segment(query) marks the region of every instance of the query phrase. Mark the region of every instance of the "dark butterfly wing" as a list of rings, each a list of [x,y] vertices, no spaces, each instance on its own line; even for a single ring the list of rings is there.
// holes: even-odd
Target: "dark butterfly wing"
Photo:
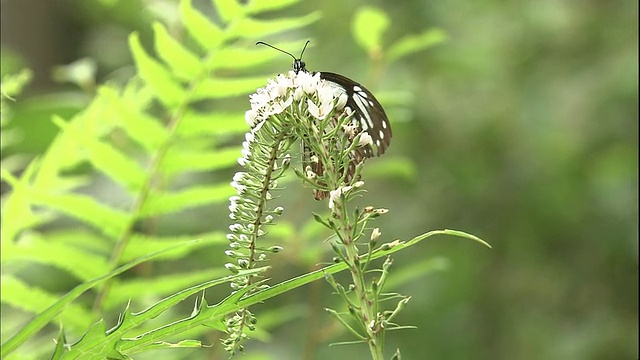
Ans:
[[[355,112],[354,117],[359,123],[360,129],[367,132],[371,137],[373,141],[373,146],[367,146],[363,148],[365,157],[381,156],[389,146],[392,135],[390,124],[386,114],[382,106],[371,92],[358,83],[344,76],[329,72],[320,72],[320,77],[334,84],[347,94],[347,102],[345,106],[345,110]]]
[[[352,113],[361,131],[365,131],[372,137],[372,144],[357,149],[351,156],[351,160],[346,170],[346,181],[350,183],[355,175],[356,165],[368,157],[379,156],[383,154],[390,143],[392,134],[390,125],[384,109],[372,93],[360,84],[342,75],[328,72],[320,72],[320,77],[334,87],[338,93],[342,92],[347,95],[347,101],[345,105],[345,110]],[[324,174],[324,165],[320,162],[314,163],[310,160],[314,154],[303,142],[303,167],[309,166],[314,173],[320,175]],[[328,191],[314,191],[314,196],[318,201],[328,196]]]

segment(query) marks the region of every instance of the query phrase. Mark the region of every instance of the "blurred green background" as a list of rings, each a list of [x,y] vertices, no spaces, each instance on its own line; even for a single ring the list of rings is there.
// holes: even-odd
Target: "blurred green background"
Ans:
[[[405,359],[638,359],[638,1],[435,1],[402,0],[391,2],[346,0],[303,3],[287,11],[293,16],[321,9],[324,18],[302,32],[277,38],[314,40],[304,56],[308,69],[338,72],[360,81],[380,97],[392,122],[395,137],[385,157],[368,161],[365,177],[369,191],[367,200],[392,211],[378,222],[387,240],[409,238],[432,229],[450,228],[470,232],[493,244],[493,251],[459,238],[437,238],[396,256],[394,271],[401,275],[424,260],[433,260],[439,270],[397,285],[393,290],[412,296],[412,301],[397,321],[419,328],[389,334],[388,349],[401,348]],[[51,73],[54,66],[90,56],[97,62],[99,82],[133,75],[126,37],[133,29],[149,35],[150,23],[165,1],[119,0],[2,0],[2,74],[27,66],[35,71],[34,81],[14,105],[13,126],[23,131],[23,140],[5,153],[40,154],[58,130],[49,122],[52,113],[67,117],[85,106],[87,98],[73,85],[54,83]],[[327,347],[330,341],[351,339],[345,335],[334,338],[333,324],[322,308],[337,303],[327,284],[317,283],[275,301],[276,306],[304,307],[303,315],[275,329],[269,344],[248,343],[249,354],[271,354],[267,358],[290,359],[367,358],[365,347]],[[395,63],[373,65],[351,36],[351,17],[362,5],[375,5],[387,13],[393,23],[384,38],[390,43],[402,36],[435,27],[448,33],[448,41]],[[285,195],[296,236],[305,237],[309,212],[325,205],[314,203],[308,190],[292,184]],[[219,216],[220,231],[225,229],[226,203],[185,217],[175,217],[167,227],[179,232],[210,226],[209,216]],[[274,257],[275,279],[283,280],[309,270],[295,254],[301,245],[292,240],[284,244],[292,251]],[[290,59],[285,56],[273,68],[274,74],[290,68]],[[211,258],[205,253],[191,260],[201,266],[211,266]],[[162,354],[171,358],[195,358],[196,352]],[[326,252],[306,260],[310,265],[331,258]],[[249,106],[243,97],[235,108]],[[215,352],[205,358],[226,358]]]

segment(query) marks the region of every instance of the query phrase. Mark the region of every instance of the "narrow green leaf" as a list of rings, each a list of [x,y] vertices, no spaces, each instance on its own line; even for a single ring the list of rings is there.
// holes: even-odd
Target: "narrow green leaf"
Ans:
[[[120,274],[129,269],[137,265],[152,259],[157,256],[177,248],[178,247],[172,247],[157,252],[151,253],[134,261],[119,267],[119,268],[102,276],[81,284],[75,287],[62,297],[57,298],[57,301],[50,306],[33,319],[12,337],[2,344],[0,349],[0,353],[3,358],[29,339],[33,337],[36,333],[52,320],[71,302],[86,291],[108,279]],[[196,242],[188,242],[178,246],[189,246]],[[95,330],[93,326],[90,332]]]
[[[253,76],[255,77],[237,78],[230,78],[210,77],[203,80],[198,86],[192,95],[196,99],[200,100],[205,99],[214,99],[225,98],[249,94],[253,92],[259,87],[265,85],[267,76]]]
[[[166,192],[161,194],[155,193],[151,193],[141,210],[140,215],[144,217],[149,217],[178,212],[186,209],[225,201],[236,192],[227,182],[220,184],[216,184],[208,186],[194,187],[171,193]]]
[[[259,291],[241,300],[237,304],[239,308],[244,308],[264,301],[278,295],[289,292],[291,290],[324,277],[325,273],[334,274],[348,268],[345,262],[340,262],[300,276],[275,285],[265,290]],[[469,239],[491,248],[489,244],[474,235],[459,231],[446,229],[444,230],[434,230],[418,236],[406,242],[401,242],[397,240],[390,244],[387,250],[378,249],[371,255],[370,259],[374,260],[411,247],[428,238],[438,235],[450,235]],[[363,259],[367,255],[362,255]]]
[[[368,6],[364,6],[359,9],[355,15],[352,24],[352,30],[356,43],[369,54],[374,54],[380,52],[383,47],[382,37],[391,22],[385,12],[376,7]]]
[[[301,0],[251,0],[247,5],[247,9],[248,13],[255,14],[268,11],[280,10],[297,3],[301,2]]]
[[[180,11],[183,22],[189,32],[202,48],[204,50],[209,51],[216,48],[225,40],[223,31],[200,12],[193,8],[191,0],[181,0],[180,5]]]
[[[223,169],[233,167],[237,165],[237,160],[240,155],[241,148],[237,146],[227,148],[217,149],[210,151],[195,151],[184,149],[184,150],[174,147],[172,149],[163,160],[160,170],[165,174],[170,175],[186,172],[202,172]]]
[[[431,47],[444,42],[447,40],[447,35],[442,29],[430,29],[421,34],[405,36],[392,45],[388,50],[386,54],[387,60],[390,63],[403,57]]]
[[[188,138],[196,136],[214,136],[240,134],[244,133],[248,131],[248,126],[244,119],[244,113],[202,113],[190,110],[185,113],[176,134],[183,138]],[[247,98],[247,108],[249,108],[249,102]]]
[[[308,25],[320,19],[320,12],[317,11],[301,17],[291,18],[282,18],[270,20],[261,20],[250,18],[243,18],[231,24],[228,30],[230,35],[228,36],[233,36],[252,39],[257,38],[265,38],[271,35],[300,28]]]
[[[129,45],[137,67],[139,75],[154,91],[156,97],[164,104],[170,108],[174,107],[181,103],[185,100],[185,91],[178,82],[174,79],[169,71],[161,64],[149,56],[142,46],[138,34],[134,32],[129,36]]]
[[[228,23],[243,15],[245,10],[243,6],[236,0],[213,0],[214,5],[217,11],[223,22]]]
[[[200,59],[194,54],[173,38],[169,34],[165,27],[160,23],[155,22],[153,26],[155,37],[155,48],[158,55],[169,67],[175,76],[182,80],[188,81],[202,74],[204,68]]]

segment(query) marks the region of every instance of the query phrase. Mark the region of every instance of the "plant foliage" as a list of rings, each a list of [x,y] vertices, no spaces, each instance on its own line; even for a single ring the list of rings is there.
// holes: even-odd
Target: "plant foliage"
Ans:
[[[145,266],[161,269],[163,262],[179,261],[227,241],[223,233],[213,231],[197,234],[156,230],[159,221],[227,201],[234,192],[224,174],[234,167],[242,147],[228,144],[229,139],[246,132],[243,111],[222,105],[227,100],[251,93],[269,77],[255,69],[280,55],[268,48],[246,46],[268,36],[301,28],[319,19],[317,12],[295,17],[277,17],[278,12],[295,4],[300,0],[212,1],[213,8],[199,9],[189,0],[181,0],[177,6],[182,26],[179,30],[160,22],[153,23],[153,41],[148,45],[139,33],[132,33],[127,40],[136,68],[136,76],[123,85],[107,84],[96,87],[94,96],[84,110],[69,118],[51,116],[60,132],[44,153],[23,166],[22,172],[3,160],[2,178],[11,188],[2,199],[2,304],[23,311],[26,320],[3,332],[2,359],[36,359],[52,353],[52,359],[128,359],[130,355],[154,349],[203,346],[195,337],[211,329],[225,331],[223,318],[244,308],[346,268],[340,263],[264,289],[259,281],[248,285],[210,306],[204,298],[204,289],[262,273],[265,268],[253,268],[229,275],[220,265],[211,270],[171,273],[154,271],[144,278],[124,276]],[[356,17],[354,28],[357,40],[368,52],[382,52],[381,37],[388,23],[384,14],[370,9]],[[436,42],[444,36],[427,33],[399,41],[388,55],[392,61]],[[28,280],[31,267],[49,269],[53,275],[72,279],[72,290],[48,287],[46,281]],[[6,112],[4,95],[15,96],[28,78],[28,72],[14,79],[3,79],[3,126]],[[444,231],[428,233],[409,242],[371,253],[371,260],[390,254],[434,234],[469,235]],[[56,345],[28,346],[42,343],[39,334],[50,333],[59,327]],[[196,298],[191,316],[184,317],[177,305],[190,298]],[[377,30],[373,39],[362,30],[367,19],[376,20]],[[162,314],[180,318],[157,325],[152,321]],[[131,310],[140,299],[151,299],[141,312]],[[108,190],[96,197],[87,194],[96,187]],[[203,182],[198,178],[206,174],[215,180]],[[120,314],[112,327],[106,325],[116,314]],[[215,11],[216,21],[206,14]]]

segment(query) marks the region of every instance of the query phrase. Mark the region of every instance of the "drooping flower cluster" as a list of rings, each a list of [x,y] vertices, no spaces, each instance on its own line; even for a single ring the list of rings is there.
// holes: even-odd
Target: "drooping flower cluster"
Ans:
[[[275,80],[269,79],[266,87],[258,89],[255,94],[250,95],[251,109],[245,112],[245,119],[249,127],[253,128],[263,121],[267,120],[272,115],[276,115],[286,111],[304,110],[320,121],[324,119],[331,113],[342,110],[347,102],[347,96],[345,92],[320,78],[320,73],[313,74],[301,71],[297,73],[290,71],[287,75],[281,74],[277,76]],[[294,101],[299,103],[293,109],[289,109]],[[300,103],[304,96],[307,102],[302,102],[302,107]]]
[[[334,136],[338,130],[349,141],[342,141],[356,147],[366,139],[365,135],[357,137],[355,132],[348,134],[340,127],[348,125],[347,114],[343,111],[347,100],[347,95],[321,78],[319,73],[295,72],[291,71],[285,75],[278,75],[275,80],[269,80],[266,86],[250,96],[251,109],[245,112],[245,119],[250,129],[243,143],[242,156],[237,161],[245,170],[236,173],[231,183],[238,195],[230,197],[229,216],[235,223],[230,225],[227,237],[230,242],[230,249],[225,253],[235,261],[225,265],[232,273],[262,265],[268,259],[268,254],[280,251],[282,247],[275,245],[266,246],[258,243],[258,239],[266,234],[265,226],[272,224],[275,218],[285,210],[280,206],[270,206],[273,191],[278,189],[278,182],[290,165],[290,156],[287,152],[292,144],[301,137],[308,141]],[[245,336],[244,329],[252,329],[255,318],[248,309],[243,309],[227,320],[228,339],[222,341],[229,352],[234,352],[241,347],[240,342]],[[231,284],[233,291],[239,291],[252,285],[254,276],[239,277]]]

